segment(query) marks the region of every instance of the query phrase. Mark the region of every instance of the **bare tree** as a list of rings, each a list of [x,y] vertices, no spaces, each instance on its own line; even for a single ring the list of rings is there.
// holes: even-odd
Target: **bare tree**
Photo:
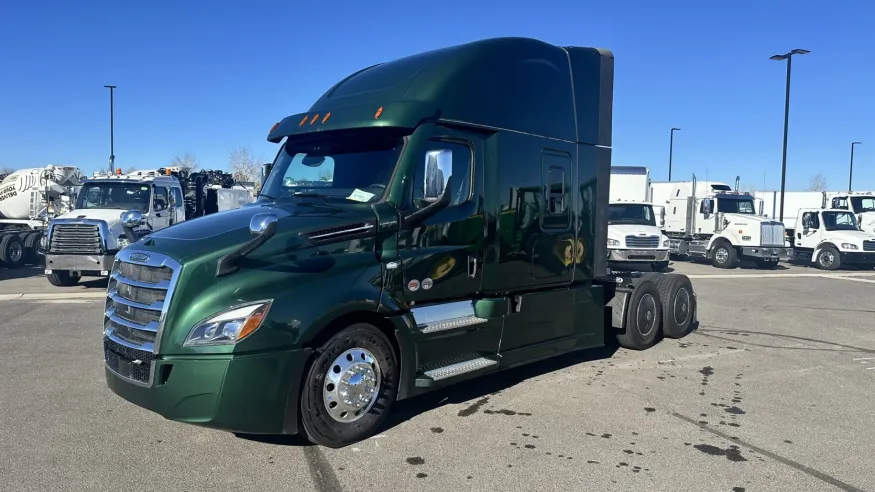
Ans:
[[[812,177],[807,191],[826,191],[827,185],[827,181],[825,177],[822,173],[819,172]]]
[[[6,175],[15,172],[15,169],[12,168],[8,166],[0,166],[0,175]]]
[[[319,172],[319,179],[326,182],[334,180],[333,179],[333,169],[325,169]]]
[[[123,170],[124,174],[129,174],[136,171],[138,169],[134,166],[129,166],[131,167],[127,167],[124,171]]]
[[[199,161],[195,155],[191,153],[187,152],[185,153],[176,155],[172,160],[170,164],[171,167],[179,167],[184,170],[189,171],[195,170],[200,167]]]
[[[739,187],[739,192],[747,192],[753,194],[757,191],[757,186],[751,183],[742,183]]]
[[[229,160],[230,168],[235,180],[253,182],[258,186],[260,179],[260,166],[259,162],[254,156],[251,150],[247,147],[238,147],[229,151]]]

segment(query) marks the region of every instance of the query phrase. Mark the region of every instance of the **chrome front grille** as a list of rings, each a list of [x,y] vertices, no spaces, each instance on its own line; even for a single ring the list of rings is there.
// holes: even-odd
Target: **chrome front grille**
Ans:
[[[63,254],[98,254],[102,253],[102,244],[99,226],[97,224],[73,223],[57,223],[52,225],[49,246],[49,252]]]
[[[863,243],[863,251],[868,252],[875,252],[875,240],[864,240]]]
[[[782,223],[774,221],[770,221],[761,223],[761,246],[784,246],[785,229]]]
[[[658,236],[644,236],[626,235],[625,240],[626,246],[632,248],[658,248],[660,239]]]
[[[104,327],[105,338],[126,348],[157,354],[164,321],[180,267],[178,263],[168,257],[155,253],[124,249],[118,253],[110,275],[105,306]],[[142,383],[141,377],[126,376]],[[114,370],[109,360],[106,359],[108,366]]]

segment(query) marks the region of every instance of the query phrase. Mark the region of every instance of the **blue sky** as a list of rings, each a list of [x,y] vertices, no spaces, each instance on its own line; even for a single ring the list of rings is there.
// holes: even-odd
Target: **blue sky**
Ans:
[[[268,162],[278,150],[264,139],[272,124],[285,116],[304,111],[333,83],[358,68],[421,51],[493,36],[527,36],[562,45],[597,46],[611,49],[616,55],[613,164],[650,166],[654,179],[666,179],[670,128],[676,125],[673,179],[688,179],[690,174],[731,182],[738,175],[759,189],[780,187],[785,65],[768,57],[800,47],[813,52],[793,60],[787,189],[805,189],[814,173],[823,172],[831,190],[847,187],[850,141],[862,140],[855,153],[854,188],[875,191],[875,3],[860,0],[823,3],[775,0],[722,3],[698,1],[519,2],[520,8],[498,1],[386,2],[244,2],[188,0],[181,2],[58,1],[6,2],[0,20],[0,165],[16,168],[72,163],[89,172],[106,166],[109,144],[109,83],[119,86],[115,93],[115,153],[118,167],[152,168],[167,164],[178,153],[193,152],[206,168],[228,168],[228,149],[243,145]]]

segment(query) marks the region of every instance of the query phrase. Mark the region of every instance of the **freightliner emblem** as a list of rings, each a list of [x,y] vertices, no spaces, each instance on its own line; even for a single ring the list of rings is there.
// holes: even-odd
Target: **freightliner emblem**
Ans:
[[[149,256],[148,254],[140,253],[132,253],[130,256],[130,260],[136,262],[145,262],[149,260]]]

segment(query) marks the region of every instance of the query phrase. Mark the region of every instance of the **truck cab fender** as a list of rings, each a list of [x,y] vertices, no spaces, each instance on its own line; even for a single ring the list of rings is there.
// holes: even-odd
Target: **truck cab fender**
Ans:
[[[832,242],[828,240],[823,240],[814,247],[810,260],[812,262],[816,261],[817,258],[820,253],[825,247],[830,246],[840,251],[840,249]]]
[[[707,252],[710,253],[716,244],[718,244],[721,242],[726,242],[730,246],[734,246],[729,238],[721,234],[714,234],[709,240],[707,248]]]

